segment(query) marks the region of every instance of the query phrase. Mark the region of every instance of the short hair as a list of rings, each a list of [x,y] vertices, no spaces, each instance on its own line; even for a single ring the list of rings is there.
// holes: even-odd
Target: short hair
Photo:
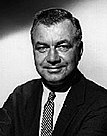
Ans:
[[[74,27],[76,28],[75,37],[74,37],[76,41],[83,39],[82,38],[82,32],[81,27],[79,21],[79,20],[74,17],[73,16],[70,12],[64,9],[60,8],[49,8],[51,9],[47,9],[37,12],[34,17],[33,24],[31,28],[31,39],[33,44],[33,33],[37,25],[42,24],[48,26],[48,27],[52,25],[56,24],[65,20],[66,19],[70,20]]]

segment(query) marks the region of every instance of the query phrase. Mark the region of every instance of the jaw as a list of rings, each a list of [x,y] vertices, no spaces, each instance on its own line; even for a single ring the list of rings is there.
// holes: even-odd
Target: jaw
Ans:
[[[58,92],[65,92],[71,87],[73,82],[74,82],[75,78],[75,72],[73,72],[67,76],[65,76],[67,77],[62,80],[58,81],[47,81],[46,79],[42,78],[42,81],[46,87],[50,89],[51,91]]]
[[[75,70],[76,66],[66,66],[59,69],[50,69],[52,70],[44,68],[39,66],[40,67],[36,67],[37,70],[40,76],[45,80],[47,81],[45,82],[47,82],[51,85],[58,85],[59,83],[59,85],[64,83],[70,75],[71,78],[74,72],[74,68]]]
[[[60,84],[58,85],[63,84],[63,81],[64,79],[67,75],[67,70],[65,69],[62,70],[58,71],[50,71],[46,70],[44,71],[43,69],[43,72],[39,72],[39,73],[44,80],[47,80],[45,81],[49,83],[48,84],[52,85],[56,85]]]
[[[42,76],[42,81],[46,87],[55,92],[63,92],[67,91],[70,86],[71,86],[75,79],[73,78],[75,78],[76,68],[69,74],[67,75],[69,76],[64,76],[66,77],[60,80],[48,80],[43,77]]]

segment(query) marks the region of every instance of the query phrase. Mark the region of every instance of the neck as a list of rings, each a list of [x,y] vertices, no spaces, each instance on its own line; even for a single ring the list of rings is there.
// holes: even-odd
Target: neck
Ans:
[[[43,82],[46,87],[55,92],[65,92],[72,86],[76,83],[77,83],[80,78],[79,79],[80,76],[79,71],[77,69],[73,70],[73,71],[69,76],[64,79],[66,80],[64,80],[60,83],[51,83],[47,81],[43,78],[42,79]]]

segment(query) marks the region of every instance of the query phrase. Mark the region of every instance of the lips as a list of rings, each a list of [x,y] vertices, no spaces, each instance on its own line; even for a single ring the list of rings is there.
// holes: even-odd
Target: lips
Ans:
[[[50,69],[59,69],[65,67],[67,65],[59,65],[57,66],[43,66],[43,68]]]
[[[66,66],[47,66],[43,68],[48,69],[46,70],[50,73],[57,73],[61,71],[62,71],[62,69]]]
[[[51,68],[50,70],[50,68],[46,70],[50,73],[58,73],[63,69],[61,68]]]

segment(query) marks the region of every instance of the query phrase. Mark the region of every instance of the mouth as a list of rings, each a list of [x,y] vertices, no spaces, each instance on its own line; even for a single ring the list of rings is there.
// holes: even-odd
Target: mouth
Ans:
[[[58,73],[62,71],[62,69],[66,66],[49,66],[44,68],[47,69],[48,72],[51,73]]]

